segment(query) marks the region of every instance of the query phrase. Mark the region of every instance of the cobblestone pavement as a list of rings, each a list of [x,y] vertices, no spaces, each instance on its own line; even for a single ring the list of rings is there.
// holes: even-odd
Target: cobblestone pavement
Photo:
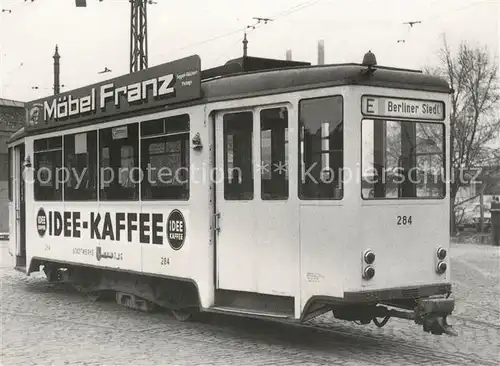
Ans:
[[[180,323],[165,313],[145,314],[121,307],[113,302],[91,302],[80,294],[68,288],[48,284],[42,276],[27,277],[13,270],[4,241],[0,243],[0,270],[1,286],[0,299],[1,333],[0,364],[5,365],[91,364],[234,365],[312,365],[316,364],[369,365],[440,365],[499,365],[500,343],[500,269],[500,248],[465,244],[453,245],[451,250],[455,297],[457,301],[456,314],[449,319],[459,333],[459,337],[435,336],[422,332],[421,327],[404,320],[393,319],[381,330],[373,325],[361,326],[324,316],[302,326],[216,315],[201,323]]]

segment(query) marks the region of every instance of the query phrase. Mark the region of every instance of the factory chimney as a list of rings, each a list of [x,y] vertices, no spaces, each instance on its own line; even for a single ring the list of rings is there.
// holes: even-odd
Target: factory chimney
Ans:
[[[56,95],[60,93],[60,56],[58,52],[58,46],[56,45],[55,49],[55,53],[53,57],[54,59],[54,95]]]
[[[324,65],[324,40],[320,40],[318,43],[318,65]]]

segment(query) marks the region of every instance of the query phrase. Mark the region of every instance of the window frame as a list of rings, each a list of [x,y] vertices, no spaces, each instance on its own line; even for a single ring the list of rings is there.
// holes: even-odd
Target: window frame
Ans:
[[[256,110],[253,108],[245,108],[232,111],[224,112],[221,117],[222,127],[222,144],[223,154],[222,158],[223,180],[222,184],[223,188],[223,200],[228,201],[233,201],[248,202],[256,200],[255,189],[255,180],[256,178],[254,169],[255,163],[254,149],[255,143],[255,130],[254,126],[256,117]],[[238,193],[238,197],[233,193],[229,196],[231,185],[228,184],[228,178],[226,175],[228,169],[227,162],[228,164],[227,143],[226,123],[225,117],[229,115],[244,114],[249,114],[251,115],[251,123],[249,124],[251,128],[250,149],[251,158],[250,162],[251,184],[251,198],[241,198],[242,193]],[[260,138],[260,123],[259,125],[259,140]],[[234,148],[234,141],[233,146]]]
[[[298,133],[297,140],[298,143],[297,148],[297,178],[297,196],[300,201],[325,201],[330,202],[343,201],[345,196],[345,188],[343,171],[345,168],[346,137],[345,128],[345,102],[343,94],[332,94],[330,95],[324,95],[312,97],[301,98],[298,100],[298,104],[297,111],[298,109],[297,128]],[[342,157],[341,168],[342,174],[340,178],[340,186],[341,193],[339,198],[321,197],[311,197],[313,198],[305,197],[302,193],[302,171],[303,165],[301,157],[302,152],[301,148],[302,136],[302,123],[301,125],[302,102],[305,101],[326,99],[330,98],[340,98],[342,108],[341,112],[342,126]],[[321,154],[323,154],[323,146],[320,147]],[[321,144],[324,141],[322,137]]]
[[[141,180],[139,196],[141,201],[149,202],[160,201],[189,201],[191,193],[191,148],[190,144],[191,124],[191,115],[188,113],[181,113],[160,118],[143,121],[140,122],[139,137],[139,167],[142,173],[143,179]],[[148,176],[146,168],[150,161],[150,157],[147,162],[144,161],[143,144],[143,140],[156,141],[164,143],[175,141],[179,141],[181,146],[180,157],[181,155],[181,167],[187,168],[187,185],[182,184],[170,187],[163,185],[154,188],[170,190],[179,187],[185,189],[185,196],[175,198],[169,197],[151,198],[147,198],[144,191],[145,187],[144,181]],[[178,130],[168,131],[168,121],[167,120],[187,116],[187,129],[182,131]],[[144,124],[155,122],[160,120],[163,122],[163,132],[147,135],[143,135],[142,130]],[[156,156],[161,154],[152,154]],[[150,156],[148,152],[147,156]],[[182,138],[177,137],[182,136]]]
[[[98,158],[98,202],[136,202],[140,201],[140,179],[138,183],[134,183],[134,186],[129,188],[123,187],[119,182],[120,177],[114,177],[113,180],[117,180],[115,184],[119,187],[121,191],[132,192],[134,196],[132,199],[129,195],[132,193],[127,193],[127,198],[106,197],[105,191],[110,187],[101,187],[101,175],[103,166],[102,161],[102,152],[103,148],[107,148],[111,150],[108,142],[105,144],[102,143],[102,135],[104,131],[111,131],[111,135],[105,136],[113,141],[127,140],[132,142],[132,146],[136,148],[136,150],[133,155],[136,160],[131,169],[137,169],[137,174],[134,174],[134,178],[139,173],[140,165],[140,121],[134,122],[114,125],[107,127],[97,129],[98,133],[97,137],[98,151],[97,160]],[[112,138],[112,130],[121,127],[127,127],[127,138],[114,140]],[[129,134],[129,127],[138,129],[135,138],[135,142]],[[112,166],[114,173],[120,169],[121,165],[119,166]],[[120,145],[120,151],[125,146],[130,146],[130,144],[116,144]]]
[[[64,168],[64,134],[55,136],[48,137],[44,137],[37,139],[33,139],[33,162],[34,172],[33,193],[34,201],[39,202],[64,202],[64,183],[59,183],[61,187],[60,189],[60,193],[56,195],[57,191],[56,185],[58,180],[56,175],[55,178],[55,181],[53,176],[54,183],[51,187],[53,191],[53,197],[49,199],[44,198],[44,199],[37,198],[37,194],[40,188],[40,184],[38,181],[38,171],[37,167],[38,163],[37,154],[53,153],[50,160],[52,164],[56,160],[53,157],[55,152],[60,152],[60,164],[59,169]],[[49,148],[48,140],[54,140],[59,138],[61,143],[60,148]],[[47,141],[46,148],[37,150],[36,145],[37,141],[43,141],[43,140]],[[57,166],[51,169],[53,173],[58,168]],[[46,190],[45,186],[42,190]]]
[[[360,195],[363,201],[389,201],[387,202],[396,201],[406,201],[413,200],[418,201],[439,200],[443,200],[447,198],[449,191],[449,185],[447,181],[448,173],[448,156],[446,140],[447,128],[447,124],[443,121],[419,119],[391,118],[374,116],[363,116],[361,118],[361,122],[359,126],[360,137],[359,141],[360,161],[360,175],[361,173],[359,188]],[[444,182],[442,182],[443,187],[441,196],[435,197],[430,196],[422,197],[364,197],[363,192],[363,144],[363,121],[376,121],[384,121],[386,125],[388,121],[400,123],[412,123],[416,125],[419,124],[441,125],[443,131],[442,140],[443,151],[442,152],[443,164],[442,168],[444,173]]]
[[[86,196],[77,198],[67,198],[70,191],[74,195],[78,195],[78,190],[72,188],[68,190],[67,182],[64,183],[63,200],[65,202],[75,202],[90,201],[95,202],[99,200],[100,187],[99,180],[99,150],[100,146],[99,141],[99,129],[92,129],[63,135],[63,147],[64,151],[63,158],[63,166],[66,170],[67,166],[66,165],[67,159],[66,138],[73,137],[82,134],[86,134],[87,144],[87,156],[89,160],[86,168],[89,169],[90,164],[90,148],[92,148],[92,144],[88,142],[89,140],[88,136],[93,133],[95,136],[94,159],[95,157],[94,165],[95,169],[94,174],[95,184],[93,197],[88,194]],[[84,192],[90,192],[90,189],[86,189]],[[76,155],[74,151],[72,155]],[[90,170],[89,173],[90,176]]]
[[[260,167],[260,172],[259,177],[254,177],[254,186],[257,179],[260,179],[260,200],[265,202],[284,201],[288,201],[290,198],[290,131],[291,128],[290,123],[290,109],[288,105],[274,105],[270,106],[263,106],[257,109],[259,130],[258,140],[255,139],[259,144],[260,153],[258,166]],[[285,124],[285,129],[283,150],[286,163],[284,175],[285,175],[283,179],[286,183],[285,188],[284,195],[280,195],[279,197],[267,197],[266,195],[271,193],[265,193],[263,188],[265,188],[263,182],[267,180],[272,181],[273,179],[272,145],[273,137],[272,129],[264,129],[262,116],[263,112],[275,110],[280,110],[285,109],[286,117],[284,120]],[[271,163],[269,167],[270,171],[269,172],[271,176],[269,179],[263,179],[263,174],[264,172],[262,168],[263,159],[263,148],[262,150],[263,134],[266,131],[271,131],[270,136],[271,150]]]

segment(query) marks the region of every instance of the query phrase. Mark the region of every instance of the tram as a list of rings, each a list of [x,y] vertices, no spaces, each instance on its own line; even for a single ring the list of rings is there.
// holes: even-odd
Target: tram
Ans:
[[[69,282],[92,299],[111,293],[121,305],[148,311],[158,306],[170,309],[177,319],[186,321],[206,312],[303,322],[330,311],[338,319],[382,326],[392,317],[409,319],[431,334],[457,335],[446,319],[454,310],[449,263],[449,198],[447,182],[449,175],[449,85],[442,79],[413,70],[379,66],[373,53],[367,52],[361,64],[313,65],[306,63],[244,56],[215,68],[202,70],[200,56],[194,55],[106,81],[27,103],[27,123],[8,142],[9,160],[10,232],[9,251],[15,260],[15,268],[27,275],[43,270],[49,282]]]

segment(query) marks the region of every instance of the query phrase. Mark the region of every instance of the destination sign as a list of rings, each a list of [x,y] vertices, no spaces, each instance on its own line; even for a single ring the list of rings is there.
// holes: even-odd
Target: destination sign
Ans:
[[[362,96],[362,113],[366,116],[389,117],[393,117],[417,119],[438,120],[444,120],[445,116],[445,108],[444,103],[440,101],[420,100],[396,98],[375,96]]]
[[[197,54],[189,57],[156,66],[99,83],[30,102],[26,103],[26,109],[27,119],[26,130],[32,130],[49,127],[53,125],[61,125],[99,118],[112,116],[154,107],[162,106],[200,98],[201,94],[201,61]]]

